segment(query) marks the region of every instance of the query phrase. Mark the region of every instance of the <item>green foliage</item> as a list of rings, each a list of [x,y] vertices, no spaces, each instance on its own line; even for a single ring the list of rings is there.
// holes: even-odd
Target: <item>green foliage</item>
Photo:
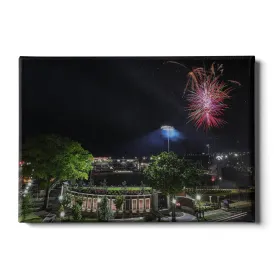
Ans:
[[[114,203],[116,207],[117,211],[121,210],[121,208],[124,202],[124,196],[120,195],[116,196]]]
[[[38,216],[32,213],[28,214],[25,218],[24,220],[22,216],[19,217],[19,222],[32,223],[40,223],[42,222],[42,218],[41,218]]]
[[[179,158],[175,153],[171,152],[164,152],[156,156],[152,156],[152,161],[149,165],[144,171],[145,176],[150,181],[150,186],[157,190],[158,190],[167,195],[174,195],[177,193],[181,192],[184,187],[194,186],[200,183],[200,179],[201,171],[195,168],[195,166],[187,160],[183,158]]]
[[[74,222],[75,221],[81,221],[82,219],[82,208],[81,204],[80,204],[77,202],[76,202],[72,209],[72,214]]]
[[[48,190],[44,201],[47,202],[50,185],[59,181],[73,179],[88,179],[89,172],[92,168],[91,164],[93,157],[89,152],[83,149],[79,143],[66,138],[55,135],[42,135],[35,138],[30,139],[23,145],[22,158],[25,162],[29,162],[31,164],[23,166],[23,175],[28,177],[32,175],[32,177],[41,181],[44,188]]]
[[[67,193],[66,193],[63,198],[62,202],[61,202],[63,206],[68,207],[70,205],[72,198],[71,194]]]
[[[34,178],[47,181],[48,183],[52,179],[60,180],[77,179],[88,179],[88,175],[91,168],[92,156],[88,151],[84,150],[78,142],[73,141],[68,138],[64,138],[56,135],[43,135],[28,140],[23,146],[22,158],[26,162],[30,162],[30,165],[24,166],[23,173],[26,176],[30,176],[32,173]]]
[[[32,213],[32,205],[33,207],[32,199],[30,195],[31,194],[25,194],[24,196],[23,194],[21,208],[21,213],[22,221],[24,221],[28,215]]]
[[[107,221],[113,217],[113,213],[110,208],[108,204],[108,200],[106,196],[102,197],[99,207],[98,214],[99,221]]]
[[[81,207],[82,205],[82,201],[83,203],[82,197],[78,196],[76,197],[75,198],[76,204],[80,205]]]

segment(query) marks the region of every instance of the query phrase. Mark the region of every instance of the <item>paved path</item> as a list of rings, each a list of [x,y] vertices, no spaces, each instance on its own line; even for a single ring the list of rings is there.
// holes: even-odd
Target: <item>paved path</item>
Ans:
[[[176,217],[176,221],[179,222],[184,222],[197,221],[196,217],[192,215],[185,213],[182,212],[183,215],[179,216]],[[160,219],[163,221],[171,222],[172,221],[172,217],[168,216],[170,217],[164,217]]]
[[[196,217],[192,215],[185,213],[183,213],[182,211],[181,216],[177,216],[176,219],[177,222],[184,222],[197,221]],[[144,222],[144,221],[143,217],[137,217],[133,218],[117,219],[112,219],[108,221],[112,222]],[[168,216],[170,217],[166,216],[168,217],[162,217],[161,220],[163,222],[170,222],[172,221],[172,217]],[[179,215],[178,211],[177,214]],[[153,221],[156,222],[158,221]]]
[[[220,209],[216,210],[210,211],[205,212],[205,214],[204,216],[206,221],[232,221],[240,218],[246,216],[247,213],[246,212],[238,211],[227,211]]]

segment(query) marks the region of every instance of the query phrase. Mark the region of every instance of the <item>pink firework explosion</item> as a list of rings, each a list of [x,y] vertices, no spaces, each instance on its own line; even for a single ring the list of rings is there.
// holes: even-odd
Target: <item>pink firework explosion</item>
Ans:
[[[213,127],[219,127],[226,122],[220,117],[224,114],[225,109],[229,107],[223,101],[230,98],[229,94],[234,88],[220,79],[223,71],[223,65],[215,66],[215,62],[211,66],[210,70],[207,71],[203,68],[196,68],[188,73],[188,81],[185,89],[188,93],[187,96],[187,100],[189,103],[187,109],[189,112],[189,121],[193,121],[196,127],[198,128],[202,127],[206,130]],[[229,81],[233,83],[240,85],[240,83],[236,81]]]

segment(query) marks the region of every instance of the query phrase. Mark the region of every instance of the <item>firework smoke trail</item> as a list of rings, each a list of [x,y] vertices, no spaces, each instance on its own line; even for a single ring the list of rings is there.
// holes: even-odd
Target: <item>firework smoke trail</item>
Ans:
[[[193,121],[197,129],[198,128],[202,127],[206,130],[213,127],[218,127],[222,126],[225,122],[221,117],[224,113],[225,109],[229,107],[223,101],[230,98],[229,94],[234,88],[230,86],[220,79],[223,72],[223,65],[215,66],[215,63],[213,63],[208,72],[203,68],[196,68],[191,70],[188,74],[188,81],[186,86],[184,92],[188,92],[187,96],[187,100],[189,103],[187,109],[189,112],[189,122]],[[240,82],[230,80],[231,83],[240,85]]]

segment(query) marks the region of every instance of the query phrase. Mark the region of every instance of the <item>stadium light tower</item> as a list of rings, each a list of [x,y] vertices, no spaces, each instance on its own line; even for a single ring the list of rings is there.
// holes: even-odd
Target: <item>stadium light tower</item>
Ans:
[[[174,127],[172,126],[165,125],[161,127],[162,130],[167,131],[168,143],[168,153],[170,149],[170,132],[174,130]]]

